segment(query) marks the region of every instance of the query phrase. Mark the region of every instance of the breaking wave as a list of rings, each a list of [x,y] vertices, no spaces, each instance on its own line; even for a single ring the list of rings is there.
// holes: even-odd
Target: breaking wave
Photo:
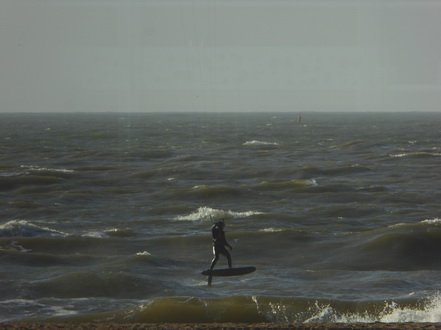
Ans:
[[[67,317],[62,319],[75,322],[76,320],[100,322],[156,323],[169,322],[176,323],[201,323],[224,322],[251,323],[263,322],[280,323],[293,323],[297,322],[308,323],[363,323],[386,322],[394,323],[417,322],[441,322],[441,298],[438,293],[426,299],[409,299],[401,301],[382,301],[354,302],[267,297],[257,296],[241,296],[213,299],[194,297],[165,297],[153,299],[134,307],[124,310]],[[60,318],[52,318],[52,322]]]
[[[262,212],[256,211],[235,212],[230,210],[226,211],[224,210],[214,209],[206,206],[198,208],[195,212],[190,214],[182,216],[178,216],[174,219],[177,220],[201,221],[214,221],[224,219],[240,218],[249,217],[255,215],[263,214]]]
[[[279,144],[280,143],[272,142],[261,141],[255,140],[251,140],[253,141],[248,141],[242,144],[245,146],[249,145],[264,146],[278,146]]]
[[[42,237],[61,236],[65,236],[66,234],[62,232],[51,229],[46,227],[40,226],[35,225],[24,220],[13,220],[6,223],[7,224],[0,225],[0,237]]]

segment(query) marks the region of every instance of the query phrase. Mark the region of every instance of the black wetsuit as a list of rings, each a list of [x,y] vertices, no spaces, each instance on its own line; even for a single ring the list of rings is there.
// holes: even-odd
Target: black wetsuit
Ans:
[[[226,240],[225,234],[223,230],[219,226],[215,224],[212,228],[213,246],[213,251],[214,257],[211,264],[210,269],[213,269],[219,258],[220,253],[221,254],[225,255],[228,261],[229,268],[232,268],[232,263],[230,254],[226,248],[228,246],[231,250],[231,247]]]

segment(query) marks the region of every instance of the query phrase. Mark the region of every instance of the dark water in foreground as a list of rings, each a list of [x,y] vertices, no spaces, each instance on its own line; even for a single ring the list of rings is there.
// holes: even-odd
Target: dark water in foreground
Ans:
[[[295,114],[0,114],[0,321],[19,320],[53,320],[143,322],[262,322],[441,322],[441,223],[440,217],[441,145],[441,114],[304,114],[302,123],[297,123]],[[246,276],[214,279],[212,288],[206,286],[206,277],[199,274],[208,267],[211,260],[210,224],[220,218],[226,218],[226,233],[231,246],[234,266],[257,266],[256,272]],[[226,259],[220,259],[218,267],[226,266]]]

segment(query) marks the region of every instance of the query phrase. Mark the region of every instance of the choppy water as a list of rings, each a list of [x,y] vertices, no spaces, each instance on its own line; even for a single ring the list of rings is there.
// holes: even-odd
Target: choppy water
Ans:
[[[441,321],[441,223],[440,217],[441,141],[441,114],[333,114],[307,113],[298,124],[294,114],[0,114],[0,320],[54,320],[144,322],[202,322],[227,321],[310,322]],[[212,222],[226,218],[226,233],[231,246],[234,266],[257,266],[256,272],[246,276],[214,279],[212,287],[207,287],[206,278],[199,273],[208,267],[212,258],[210,229]],[[226,260],[221,258],[216,267],[226,266]]]

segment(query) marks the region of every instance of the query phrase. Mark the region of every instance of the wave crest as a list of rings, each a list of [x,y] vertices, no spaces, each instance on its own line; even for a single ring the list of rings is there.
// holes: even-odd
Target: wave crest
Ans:
[[[422,300],[413,298],[402,301],[386,301],[348,302],[325,300],[313,300],[297,298],[277,298],[257,296],[240,296],[224,298],[210,299],[195,297],[165,297],[152,299],[140,305],[121,310],[104,313],[94,313],[78,316],[69,316],[63,320],[74,322],[78,320],[98,322],[105,321],[136,323],[160,323],[164,322],[183,323],[201,323],[222,322],[251,323],[268,322],[282,324],[301,322],[313,324],[336,323],[366,323],[383,322],[394,323],[417,322],[421,323],[432,322],[439,322],[441,318],[441,299],[439,293]]]
[[[266,146],[279,146],[279,143],[273,142],[261,141],[255,140],[251,140],[253,141],[248,141],[242,144],[245,146],[249,145]]]
[[[176,216],[175,220],[201,221],[214,221],[224,219],[238,218],[242,218],[260,214],[264,214],[262,212],[256,211],[235,212],[230,210],[228,211],[210,208],[211,207],[203,206],[205,207],[200,207],[194,212],[188,215],[180,216]]]
[[[28,222],[24,220],[13,220],[6,223],[7,224],[0,225],[0,237],[43,237],[62,236],[66,235],[62,232],[58,231],[45,227],[38,226]]]

